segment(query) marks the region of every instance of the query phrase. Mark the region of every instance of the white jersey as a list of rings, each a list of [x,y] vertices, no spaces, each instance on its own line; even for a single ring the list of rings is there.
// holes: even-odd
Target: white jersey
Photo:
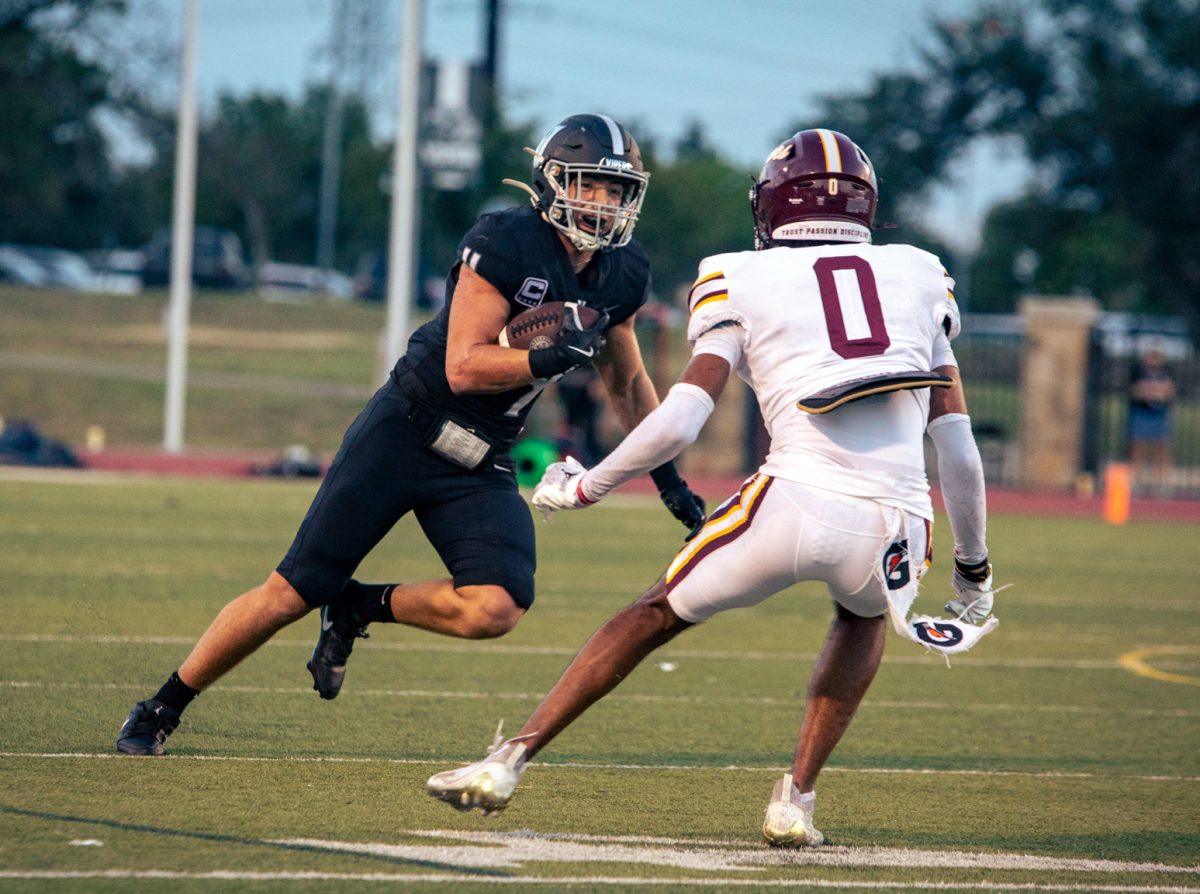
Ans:
[[[704,259],[689,298],[688,340],[694,347],[702,335],[723,323],[737,323],[741,334],[741,357],[727,358],[755,393],[772,445],[761,472],[826,490],[870,499],[933,519],[924,462],[923,435],[928,416],[929,389],[898,391],[862,398],[819,416],[801,411],[796,402],[839,385],[870,376],[931,371],[942,365],[956,365],[947,338],[957,334],[960,324],[951,279],[936,256],[908,245],[847,244],[792,247],[717,255]]]

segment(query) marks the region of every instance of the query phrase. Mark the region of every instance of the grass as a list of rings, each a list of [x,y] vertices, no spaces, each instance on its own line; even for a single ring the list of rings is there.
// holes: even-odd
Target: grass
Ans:
[[[345,430],[382,379],[378,357],[387,310],[379,303],[270,304],[250,295],[198,291],[193,297],[189,343],[185,438],[188,448],[274,450],[301,443],[328,459],[336,451]],[[163,439],[165,394],[167,294],[156,289],[139,296],[87,295],[0,287],[0,419],[32,421],[40,431],[82,451],[90,425],[104,428],[109,448],[158,447]],[[557,428],[556,403],[542,400],[526,424],[529,435],[552,436]],[[428,317],[414,316],[414,327]]]
[[[281,634],[192,705],[165,759],[129,759],[111,754],[115,730],[133,702],[153,691],[228,599],[260,580],[279,558],[312,494],[312,484],[10,474],[0,480],[0,575],[6,623],[0,634],[0,883],[4,891],[142,891],[148,880],[130,874],[161,869],[172,891],[379,889],[379,877],[404,890],[495,891],[496,883],[577,891],[652,891],[662,885],[821,885],[853,890],[1030,886],[1025,890],[1200,890],[1200,636],[1200,606],[1194,594],[1195,531],[1181,526],[995,517],[989,533],[999,579],[1016,584],[997,598],[1001,628],[951,667],[892,636],[875,686],[821,781],[817,823],[843,851],[846,863],[761,849],[756,832],[773,781],[789,762],[809,668],[829,621],[822,588],[805,585],[757,607],[720,617],[677,640],[576,723],[531,767],[511,808],[497,819],[457,814],[422,793],[428,774],[480,755],[500,717],[518,725],[589,633],[655,577],[679,539],[675,524],[657,504],[630,498],[540,524],[537,606],[515,632],[495,642],[473,644],[389,626],[356,648],[344,693],[330,704],[316,698],[304,667],[317,623],[309,617]],[[413,580],[441,575],[436,557],[409,518],[365,562],[363,578]],[[936,565],[919,606],[935,610],[947,588],[946,568]],[[1122,654],[1162,646],[1139,676],[1121,665]],[[935,554],[950,555],[947,524],[935,528]]]
[[[386,313],[382,305],[360,303],[268,304],[250,296],[200,292],[193,297],[186,438],[190,447],[272,449],[299,442],[329,455],[376,384],[376,352]],[[47,434],[81,448],[89,424],[104,426],[111,446],[158,445],[162,437],[165,393],[166,335],[163,323],[168,297],[159,290],[135,297],[26,291],[8,288],[0,296],[0,416],[31,419]]]

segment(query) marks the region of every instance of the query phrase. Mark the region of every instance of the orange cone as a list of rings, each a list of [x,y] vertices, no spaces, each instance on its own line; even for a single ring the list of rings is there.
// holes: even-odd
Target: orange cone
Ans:
[[[1108,465],[1105,472],[1104,520],[1114,525],[1124,525],[1129,519],[1131,490],[1130,471],[1128,464],[1117,463]]]

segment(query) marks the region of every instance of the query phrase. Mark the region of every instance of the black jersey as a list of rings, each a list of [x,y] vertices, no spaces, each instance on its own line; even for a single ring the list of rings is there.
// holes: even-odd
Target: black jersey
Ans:
[[[406,354],[398,361],[393,374],[397,382],[412,399],[433,409],[468,422],[499,445],[510,446],[518,437],[529,412],[545,384],[541,382],[498,393],[455,394],[450,390],[445,371],[449,314],[460,267],[464,262],[508,299],[510,317],[546,302],[574,301],[609,312],[608,329],[630,318],[647,299],[650,285],[649,261],[643,248],[636,240],[616,250],[597,252],[583,274],[576,276],[556,230],[542,219],[532,207],[515,207],[481,216],[458,246],[458,260],[448,275],[445,305],[437,316],[412,334]]]

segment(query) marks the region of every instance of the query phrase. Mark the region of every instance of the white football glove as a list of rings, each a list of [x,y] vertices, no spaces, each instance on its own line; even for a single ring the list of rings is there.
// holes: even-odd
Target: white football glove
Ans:
[[[956,618],[972,624],[982,623],[992,612],[994,596],[992,585],[992,571],[990,563],[985,561],[976,566],[962,566],[956,558],[952,579],[952,587],[956,595],[955,599],[945,605],[945,611],[952,613]]]
[[[583,476],[587,470],[576,459],[568,456],[564,462],[554,463],[548,466],[535,490],[531,500],[534,507],[540,511],[544,520],[548,520],[554,511],[584,508],[594,502],[584,499],[580,493],[580,486]]]

